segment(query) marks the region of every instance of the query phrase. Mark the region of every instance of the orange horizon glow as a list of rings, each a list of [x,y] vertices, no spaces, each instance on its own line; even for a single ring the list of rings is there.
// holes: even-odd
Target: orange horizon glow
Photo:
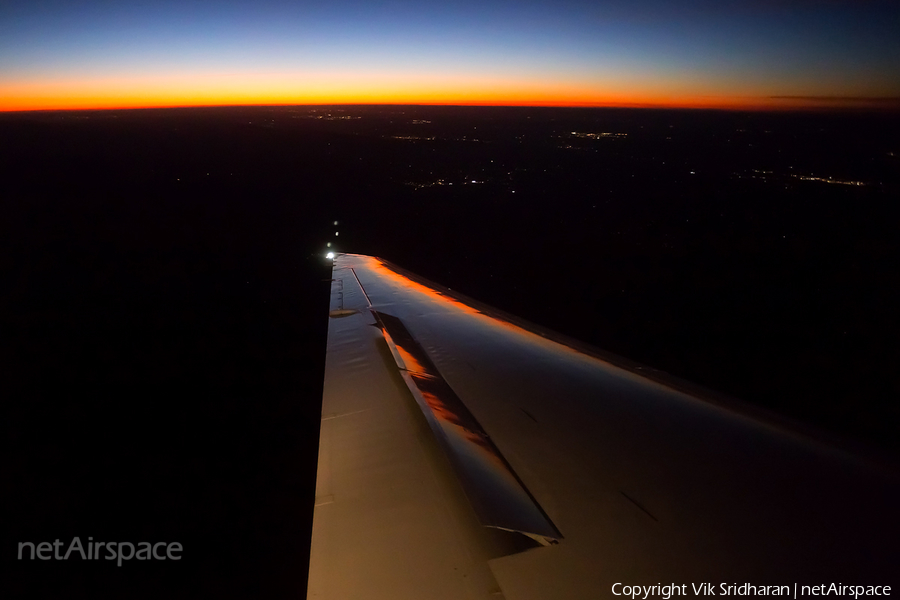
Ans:
[[[72,111],[237,107],[338,106],[459,106],[512,107],[603,108],[682,109],[740,111],[793,111],[853,109],[900,110],[900,99],[864,98],[821,100],[766,98],[735,99],[731,98],[704,99],[700,101],[688,99],[682,100],[662,101],[651,98],[578,100],[562,99],[558,100],[502,99],[412,99],[358,98],[333,97],[310,100],[287,101],[282,99],[251,101],[224,99],[177,100],[152,102],[137,100],[119,101],[97,98],[90,102],[77,99],[43,100],[35,102],[15,102],[0,100],[0,113]]]
[[[856,98],[801,96],[722,95],[709,88],[699,93],[673,88],[671,82],[634,85],[629,92],[610,92],[615,87],[608,82],[590,85],[572,82],[495,81],[458,76],[444,79],[388,76],[353,77],[316,74],[310,77],[213,75],[204,77],[112,78],[89,81],[22,81],[0,84],[0,112],[138,109],[190,107],[335,105],[430,105],[713,109],[728,110],[796,110],[846,108],[900,109],[900,98]]]

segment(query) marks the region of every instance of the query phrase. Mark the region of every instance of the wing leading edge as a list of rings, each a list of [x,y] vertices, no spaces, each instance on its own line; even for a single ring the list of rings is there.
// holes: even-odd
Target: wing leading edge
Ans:
[[[662,582],[723,581],[770,585],[838,577],[864,579],[883,585],[898,557],[892,543],[900,529],[895,510],[900,497],[897,475],[853,455],[702,399],[529,331],[372,257],[342,254],[335,259],[308,595],[312,598],[586,598],[608,595],[614,582],[650,585]],[[548,546],[531,547],[519,533]]]

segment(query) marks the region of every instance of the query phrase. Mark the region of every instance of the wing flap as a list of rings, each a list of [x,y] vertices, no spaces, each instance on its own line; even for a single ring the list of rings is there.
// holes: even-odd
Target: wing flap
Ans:
[[[534,499],[483,428],[445,380],[399,318],[373,310],[406,384],[422,411],[428,423],[450,460],[471,504],[483,525],[524,534],[544,545],[556,543],[562,536]]]

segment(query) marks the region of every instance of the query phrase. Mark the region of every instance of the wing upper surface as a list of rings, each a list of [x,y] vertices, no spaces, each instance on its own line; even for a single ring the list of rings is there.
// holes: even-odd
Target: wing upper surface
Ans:
[[[335,263],[309,590],[310,597],[429,597],[586,598],[609,594],[611,583],[719,581],[781,584],[833,576],[862,578],[883,586],[898,558],[893,542],[900,531],[896,510],[900,499],[896,477],[851,454],[744,416],[535,334],[409,278],[372,256],[340,255]],[[424,358],[471,413],[538,506],[563,536],[558,545],[526,549],[481,528],[468,489],[418,408],[371,308],[400,322]]]

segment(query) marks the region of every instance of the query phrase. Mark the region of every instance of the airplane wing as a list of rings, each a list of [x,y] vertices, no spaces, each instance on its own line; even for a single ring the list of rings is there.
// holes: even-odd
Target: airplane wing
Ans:
[[[370,256],[343,254],[334,263],[308,591],[310,599],[414,598],[567,599],[614,597],[627,585],[686,584],[685,593],[693,595],[691,583],[712,582],[719,596],[723,585],[792,586],[799,582],[890,585],[898,560],[900,482],[893,468],[817,440],[778,423],[759,418],[724,401],[714,401],[650,370],[563,342]],[[573,310],[591,310],[581,302],[573,302]]]

